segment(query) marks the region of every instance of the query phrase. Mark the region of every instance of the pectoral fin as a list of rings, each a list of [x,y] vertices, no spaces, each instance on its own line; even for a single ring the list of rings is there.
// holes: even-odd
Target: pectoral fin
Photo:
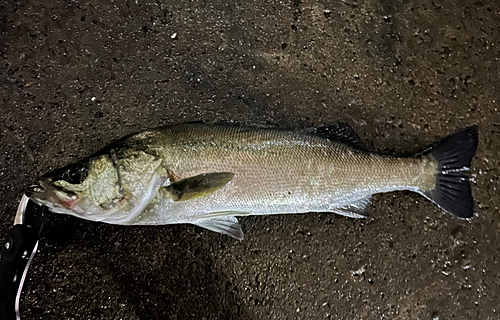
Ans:
[[[241,240],[243,239],[244,235],[240,225],[237,219],[233,216],[228,216],[224,217],[215,218],[199,220],[191,223],[204,228],[216,232],[228,235],[234,238]]]
[[[165,187],[170,194],[174,201],[182,201],[189,200],[209,195],[228,184],[234,176],[234,174],[229,172],[218,172],[216,173],[207,173],[184,179],[173,183]]]

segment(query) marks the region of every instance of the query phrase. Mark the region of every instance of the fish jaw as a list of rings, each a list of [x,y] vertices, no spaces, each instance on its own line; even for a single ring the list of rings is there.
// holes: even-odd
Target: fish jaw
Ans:
[[[25,192],[26,196],[33,200],[36,204],[47,206],[49,210],[56,213],[77,215],[72,212],[78,212],[79,210],[78,206],[82,198],[77,194],[60,190],[55,187],[50,179],[43,179],[38,181],[37,185],[30,186]]]

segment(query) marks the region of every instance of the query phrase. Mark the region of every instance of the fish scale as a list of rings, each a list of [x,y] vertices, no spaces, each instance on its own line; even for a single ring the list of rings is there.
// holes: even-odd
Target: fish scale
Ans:
[[[329,211],[356,201],[374,193],[398,190],[411,190],[427,186],[434,187],[437,162],[430,165],[431,159],[394,158],[363,152],[325,138],[287,131],[264,129],[243,129],[236,127],[218,127],[208,131],[205,126],[189,124],[147,133],[154,136],[147,147],[155,151],[163,160],[163,164],[181,179],[209,172],[235,172],[233,180],[226,186],[212,195],[187,202],[172,202],[167,196],[163,201],[162,210],[152,210],[155,216],[150,218],[155,223],[170,216],[182,217],[179,222],[186,222],[200,214],[221,211],[250,212],[257,215]],[[150,224],[145,214],[143,220],[135,220],[133,224]],[[414,181],[416,177],[423,177],[418,181]]]

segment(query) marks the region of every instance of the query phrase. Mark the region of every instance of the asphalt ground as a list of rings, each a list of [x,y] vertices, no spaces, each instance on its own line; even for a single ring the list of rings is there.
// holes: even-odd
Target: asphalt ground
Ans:
[[[41,174],[95,152],[112,141],[127,134],[168,123],[229,120],[250,124],[269,124],[284,128],[302,128],[342,121],[347,121],[376,152],[394,155],[409,155],[466,126],[479,126],[479,146],[472,165],[472,183],[476,206],[473,220],[462,221],[444,213],[419,195],[404,192],[376,195],[371,202],[371,220],[356,220],[325,213],[240,218],[246,237],[240,241],[190,225],[143,227],[114,226],[57,215],[50,215],[30,271],[21,306],[23,319],[500,319],[500,220],[499,213],[500,121],[500,9],[498,1],[466,0],[223,1],[219,0],[159,1],[3,0],[0,4],[0,197],[0,235],[10,228],[23,190]]]

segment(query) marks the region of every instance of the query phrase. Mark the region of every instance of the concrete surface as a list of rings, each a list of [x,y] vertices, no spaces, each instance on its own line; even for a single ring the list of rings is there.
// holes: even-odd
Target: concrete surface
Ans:
[[[392,154],[411,154],[460,128],[478,124],[480,133],[479,149],[473,163],[473,186],[477,217],[470,221],[455,220],[418,195],[401,192],[376,196],[372,202],[372,221],[361,221],[328,214],[313,214],[241,218],[246,237],[242,242],[192,226],[125,227],[100,224],[56,215],[51,215],[31,270],[22,303],[23,319],[477,319],[500,319],[500,219],[499,215],[500,119],[500,6],[495,0],[357,0],[229,1],[225,0],[163,1],[4,0],[0,3],[1,103],[0,124],[0,234],[4,234],[13,222],[15,209],[23,190],[36,176],[91,153],[123,135],[162,124],[199,120],[234,120],[251,124],[271,123],[284,128],[308,127],[343,120],[349,122],[377,151]]]

